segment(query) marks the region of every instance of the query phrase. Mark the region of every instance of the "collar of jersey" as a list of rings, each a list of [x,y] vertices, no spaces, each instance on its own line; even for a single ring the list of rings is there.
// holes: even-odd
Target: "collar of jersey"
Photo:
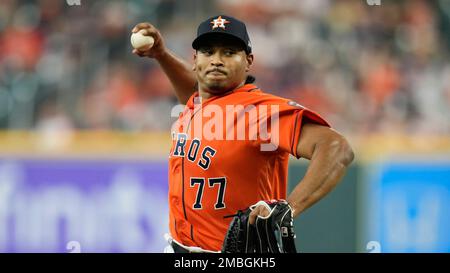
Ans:
[[[252,84],[246,84],[241,87],[236,89],[224,96],[227,96],[234,93],[243,92],[250,92],[248,91],[257,89],[256,85]],[[189,108],[193,109],[194,107],[194,99],[199,96],[199,92],[197,90],[188,100],[186,106]],[[202,104],[209,102],[218,98],[224,97],[222,96],[214,96],[210,98],[205,100],[202,100]]]

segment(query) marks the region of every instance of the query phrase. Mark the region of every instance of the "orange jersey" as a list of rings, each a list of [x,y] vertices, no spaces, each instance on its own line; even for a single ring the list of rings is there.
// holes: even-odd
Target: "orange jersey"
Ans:
[[[290,100],[264,93],[253,84],[247,84],[223,96],[218,96],[196,103],[199,98],[197,92],[189,100],[172,129],[173,144],[170,152],[169,163],[169,185],[170,233],[175,240],[187,246],[196,246],[208,250],[220,250],[231,219],[223,217],[234,214],[240,209],[244,209],[260,200],[279,199],[286,199],[287,189],[288,160],[290,153],[298,158],[296,151],[303,123],[308,122],[329,126],[327,122],[317,114]],[[239,106],[248,112],[238,111]]]

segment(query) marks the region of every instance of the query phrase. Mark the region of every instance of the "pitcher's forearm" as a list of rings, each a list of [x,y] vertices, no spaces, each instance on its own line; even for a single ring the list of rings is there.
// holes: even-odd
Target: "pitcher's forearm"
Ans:
[[[289,196],[287,201],[290,203],[294,210],[294,217],[301,213],[321,199],[331,191],[341,180],[345,173],[348,166],[352,161],[354,156],[352,151],[346,142],[333,141],[331,142],[322,144],[315,148],[314,154],[306,173],[301,182],[297,184],[293,191]]]
[[[185,104],[189,98],[195,91],[196,79],[195,74],[192,70],[192,66],[181,58],[177,56],[173,53],[168,50],[161,55],[156,57],[156,59],[169,79],[171,83],[175,90],[175,93],[180,103]]]

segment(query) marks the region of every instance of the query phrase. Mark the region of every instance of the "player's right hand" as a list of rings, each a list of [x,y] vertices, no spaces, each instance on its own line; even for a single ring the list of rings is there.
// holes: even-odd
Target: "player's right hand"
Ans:
[[[145,36],[151,36],[154,38],[154,42],[153,46],[149,49],[145,50],[141,50],[133,49],[132,53],[137,55],[141,57],[146,57],[158,59],[161,56],[166,52],[166,48],[162,36],[157,28],[156,28],[151,24],[147,22],[142,22],[144,23],[139,23],[132,29],[132,33],[135,33],[141,31],[139,30],[144,30],[146,31],[142,34]]]

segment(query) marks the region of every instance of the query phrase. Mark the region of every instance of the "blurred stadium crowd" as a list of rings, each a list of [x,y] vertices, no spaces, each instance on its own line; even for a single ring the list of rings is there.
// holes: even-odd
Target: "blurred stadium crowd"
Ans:
[[[69,6],[64,0],[37,0],[33,1],[1,0],[0,5],[0,129],[33,130],[84,130],[165,131],[171,127],[170,110],[176,103],[170,84],[156,63],[149,59],[141,59],[131,53],[129,40],[131,28],[138,22],[148,21],[157,26],[165,37],[166,45],[178,55],[192,61],[191,43],[199,22],[210,16],[221,13],[235,16],[247,23],[255,53],[255,63],[252,69],[257,84],[265,91],[292,99],[320,113],[342,132],[361,135],[382,132],[412,134],[448,135],[450,131],[450,1],[442,0],[381,1],[381,6],[370,6],[363,0],[286,0],[282,1],[254,0],[249,1],[143,0],[123,1],[81,0],[81,6]]]

